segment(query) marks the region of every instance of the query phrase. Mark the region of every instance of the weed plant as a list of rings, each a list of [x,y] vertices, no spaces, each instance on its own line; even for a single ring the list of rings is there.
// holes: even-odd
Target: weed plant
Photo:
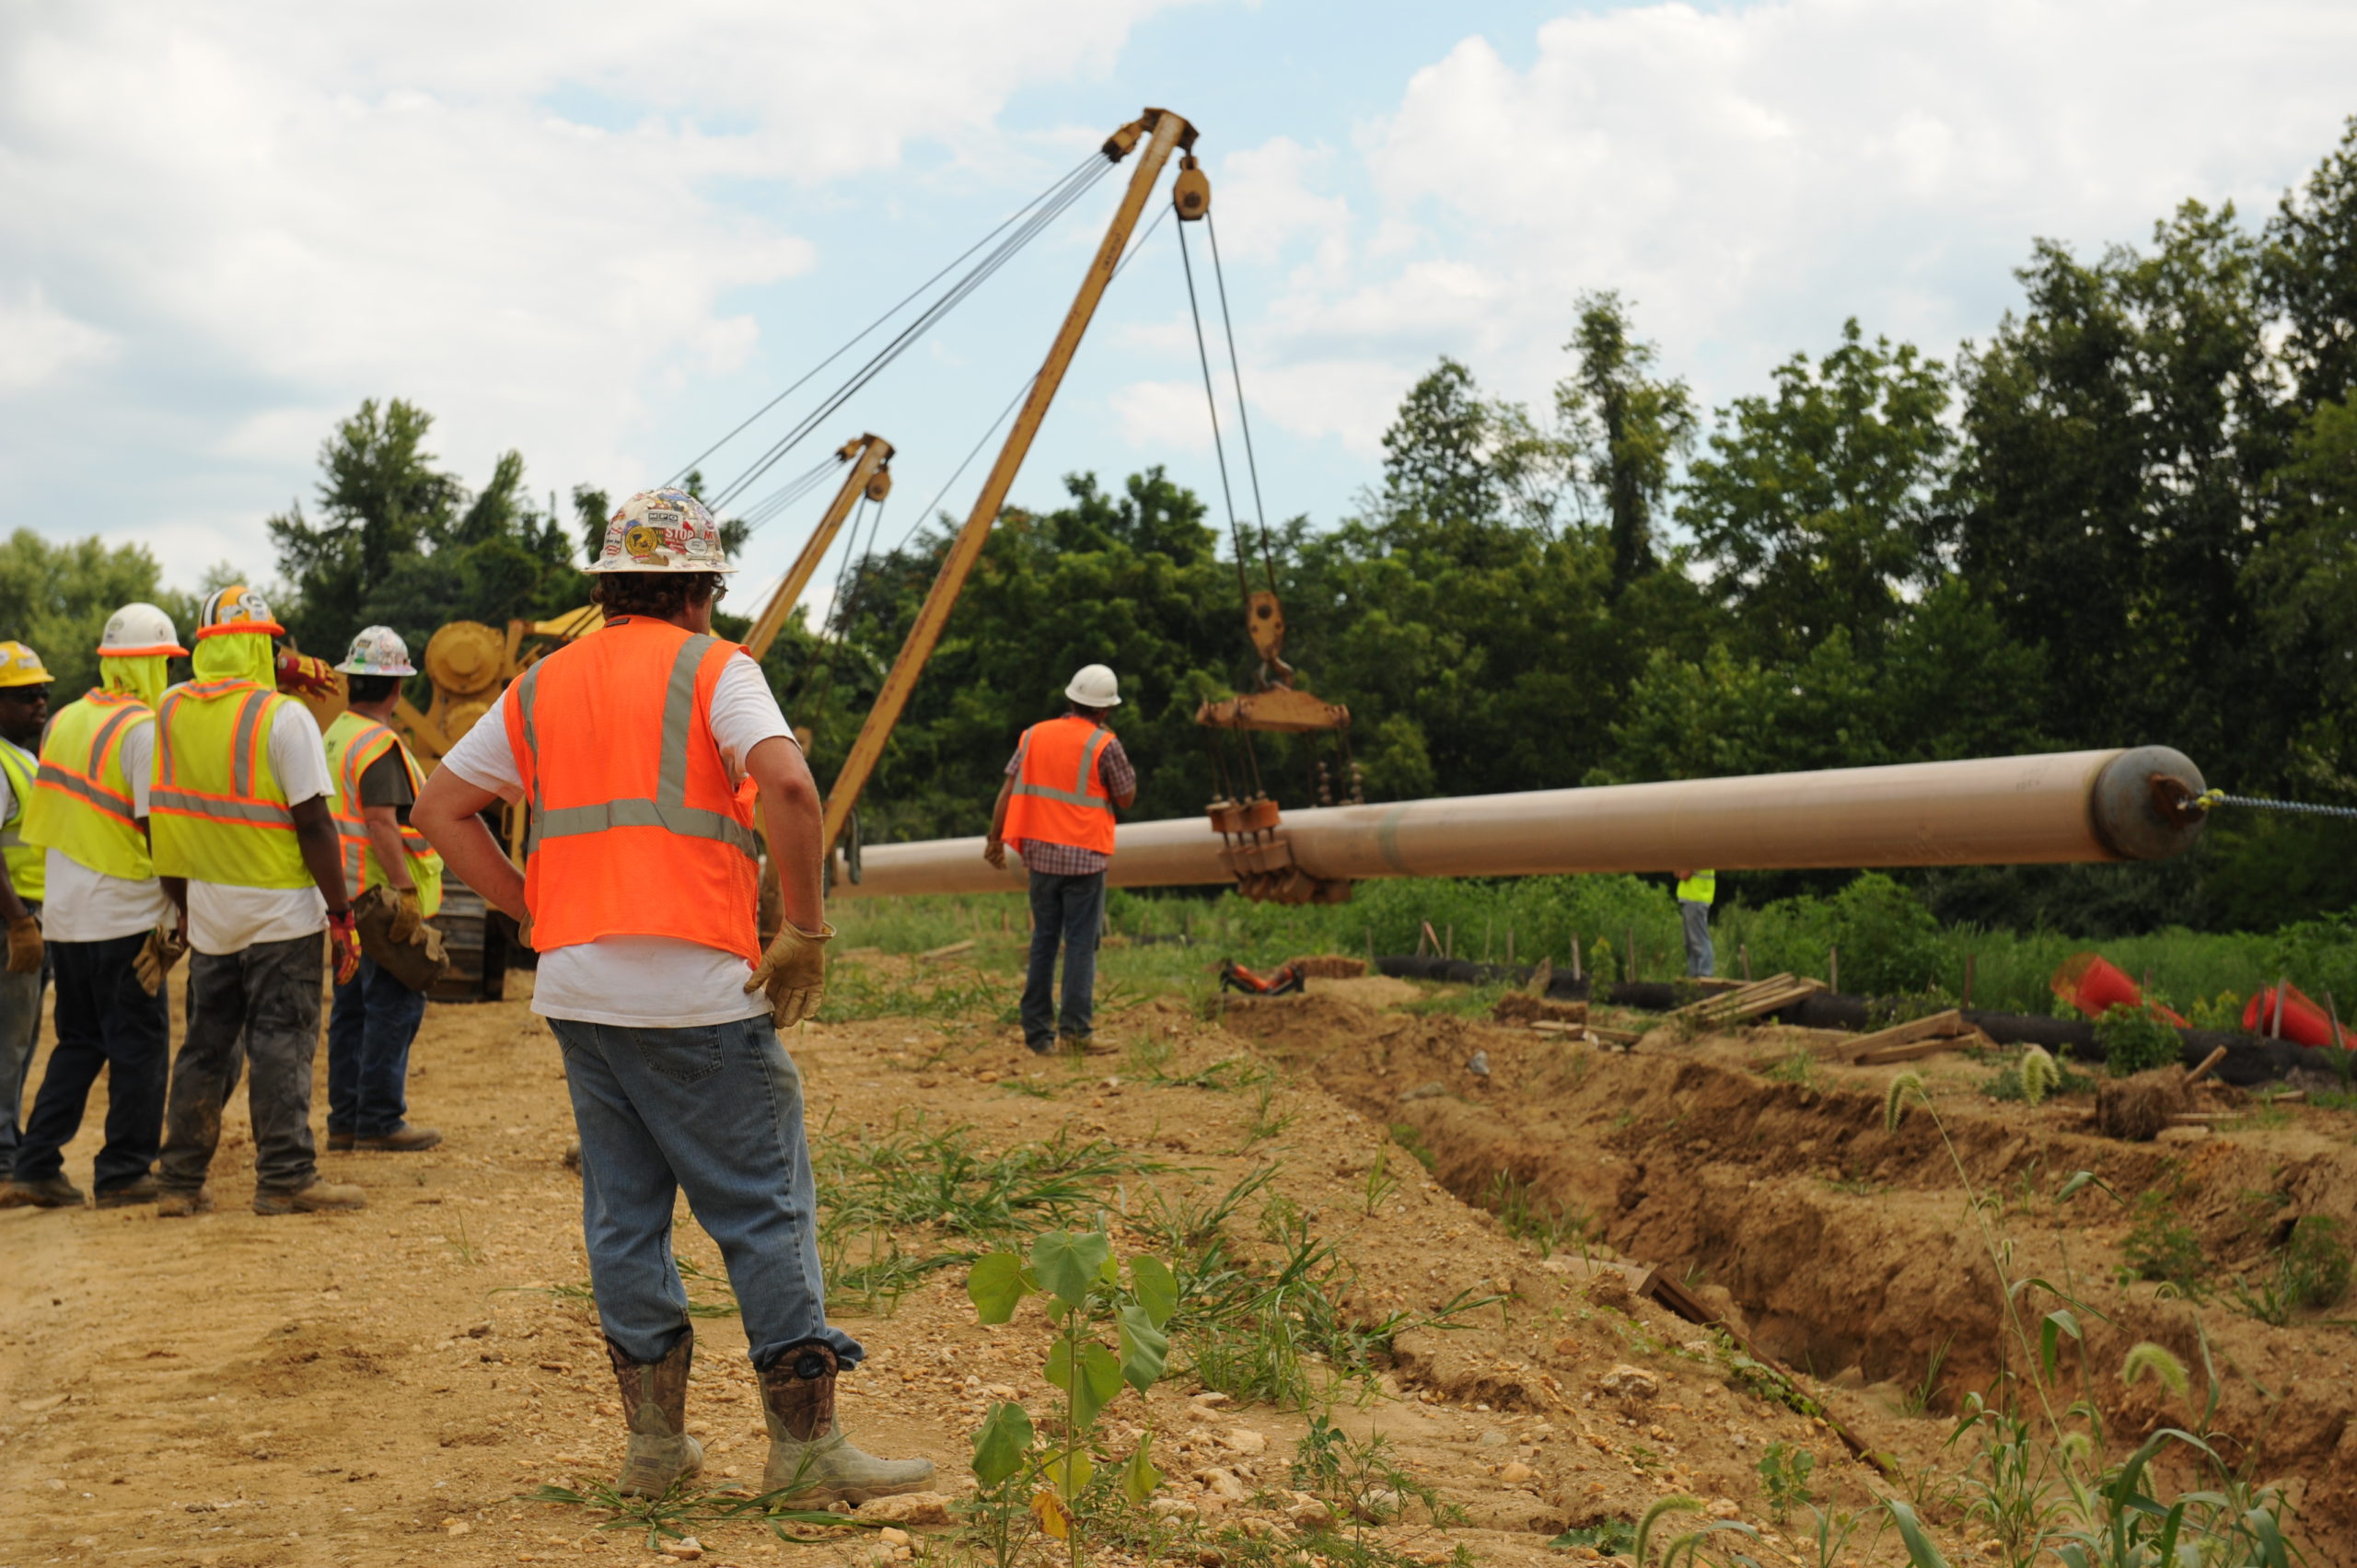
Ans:
[[[2168,1190],[2150,1189],[2137,1195],[2134,1205],[2135,1221],[2122,1242],[2123,1273],[2131,1279],[2165,1283],[2188,1295],[2199,1294],[2208,1255],[2194,1229],[2180,1217],[2178,1191],[2174,1183]]]
[[[2212,1424],[2222,1397],[2205,1336],[2198,1336],[2205,1376],[2205,1400],[2196,1411],[2189,1371],[2172,1353],[2148,1342],[2131,1347],[2116,1372],[2124,1385],[2154,1380],[2191,1413],[2187,1424],[2155,1430],[2123,1460],[2112,1461],[2100,1401],[2087,1395],[2104,1376],[2086,1349],[2081,1320],[2095,1310],[2050,1279],[2015,1275],[2013,1241],[1994,1229],[1995,1205],[1980,1189],[1916,1073],[1894,1079],[1886,1101],[1886,1125],[1893,1133],[1910,1111],[1931,1120],[1966,1197],[1968,1218],[1998,1279],[2003,1373],[1988,1397],[1969,1393],[1946,1444],[1965,1463],[1945,1483],[1930,1480],[1883,1504],[1915,1568],[1949,1568],[1918,1516],[1925,1501],[1953,1501],[1996,1539],[1998,1561],[2011,1568],[2058,1561],[2070,1568],[2285,1568],[2292,1551],[2282,1531],[2285,1503],[2280,1487],[2257,1478],[2258,1446],[2238,1446],[2242,1458],[2229,1462]],[[2109,1191],[2091,1172],[2077,1172],[2060,1185],[2055,1202],[2063,1203],[2090,1188]],[[2160,1473],[2165,1458],[2172,1472],[2192,1471],[2197,1486],[2181,1491]]]
[[[1511,1237],[1535,1245],[1543,1260],[1568,1244],[1584,1248],[1594,1222],[1593,1214],[1573,1204],[1550,1201],[1538,1194],[1533,1188],[1508,1168],[1495,1172],[1483,1196],[1483,1204],[1497,1215],[1502,1226]]]
[[[2096,1038],[2104,1054],[2107,1071],[2116,1078],[2177,1063],[2184,1048],[2177,1030],[2154,1013],[2148,1003],[2147,1006],[2113,1005],[2095,1024]]]
[[[2229,1283],[2229,1295],[2237,1308],[2270,1325],[2284,1326],[2301,1312],[2327,1310],[2340,1304],[2350,1290],[2352,1266],[2350,1248],[2343,1242],[2340,1221],[2328,1216],[2309,1215],[2296,1219],[2283,1246],[2273,1253],[2270,1267],[2250,1282],[2238,1275]]]
[[[1782,1526],[1794,1507],[1811,1505],[1817,1499],[1809,1479],[1817,1462],[1815,1453],[1777,1440],[1769,1443],[1757,1465],[1772,1521]]]

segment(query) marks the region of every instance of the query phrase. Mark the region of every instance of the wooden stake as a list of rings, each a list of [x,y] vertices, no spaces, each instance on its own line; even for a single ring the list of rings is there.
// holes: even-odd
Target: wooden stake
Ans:
[[[1961,1005],[1965,1007],[1971,1007],[1976,974],[1977,954],[1969,952],[1966,955]]]
[[[1443,950],[1444,958],[1453,961],[1453,923],[1449,923],[1446,925]]]
[[[1624,932],[1627,944],[1626,952],[1627,979],[1633,983],[1639,979],[1638,970],[1637,953],[1633,927],[1630,927]]]
[[[1504,960],[1509,966],[1515,964],[1515,931],[1510,924],[1506,929]]]
[[[1581,943],[1575,933],[1571,939],[1571,955],[1573,977],[1575,982],[1584,979]]]
[[[1746,983],[1750,983],[1754,979],[1747,944],[1739,944],[1739,958],[1743,978]]]
[[[1836,994],[1840,994],[1838,962],[1838,946],[1829,946],[1829,970],[1828,989]]]
[[[2323,993],[2327,1005],[2329,1025],[2331,1032],[2329,1038],[2337,1048],[2347,1049],[2347,1042],[2338,1020],[2337,1010],[2331,991],[2327,988]]]
[[[2288,987],[2288,975],[2280,976],[2275,992],[2271,1020],[2269,1032],[2270,1038],[2282,1040],[2282,1026],[2286,991]]]

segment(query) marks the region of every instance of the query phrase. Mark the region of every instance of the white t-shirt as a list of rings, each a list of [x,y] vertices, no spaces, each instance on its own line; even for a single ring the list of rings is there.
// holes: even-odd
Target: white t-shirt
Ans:
[[[544,1016],[626,1027],[677,1028],[732,1022],[767,1013],[766,997],[743,989],[751,969],[738,954],[681,938],[632,934],[552,948],[540,954],[532,1009]],[[734,784],[743,782],[745,759],[759,743],[779,736],[793,740],[792,731],[757,665],[749,657],[729,660],[714,686],[708,726]],[[520,772],[500,710],[477,722],[442,759],[463,780],[513,802],[523,793]]]
[[[173,909],[157,878],[122,878],[93,869],[56,847],[46,851],[46,895],[42,921],[45,937],[52,941],[96,942],[143,934],[170,922]],[[122,770],[132,790],[134,817],[147,817],[155,729],[152,718],[131,722],[121,731],[119,744]]]
[[[291,940],[325,930],[327,903],[314,884],[296,889],[261,889],[190,879],[188,883],[188,936],[194,950],[213,956],[233,955],[259,943]],[[326,761],[322,738],[315,720],[302,703],[290,700],[277,705],[266,746],[268,764],[290,807],[336,793]]]

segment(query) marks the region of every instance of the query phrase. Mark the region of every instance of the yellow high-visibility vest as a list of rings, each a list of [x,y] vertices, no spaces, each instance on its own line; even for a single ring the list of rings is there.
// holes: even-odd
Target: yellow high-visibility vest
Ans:
[[[1689,901],[1710,905],[1714,901],[1715,887],[1715,870],[1701,870],[1679,881],[1676,889],[1676,898],[1680,901]]]
[[[154,723],[154,711],[137,695],[125,691],[95,691],[64,708],[53,719],[42,749],[23,831],[28,842],[58,850],[90,870],[119,878],[147,881],[156,876],[146,840],[138,828],[134,786],[123,765],[122,742],[136,726]]]
[[[157,873],[226,885],[293,889],[313,884],[298,845],[284,789],[268,765],[267,742],[277,707],[293,700],[252,680],[231,679],[181,684],[167,691],[158,707],[155,777],[150,795],[152,856]]]
[[[10,743],[0,742],[0,770],[4,770],[12,794],[11,805],[5,820],[0,820],[0,858],[4,858],[9,878],[19,899],[37,902],[45,895],[45,854],[42,849],[24,839],[22,829],[33,792],[34,766],[29,766],[19,749]]]
[[[331,808],[343,850],[347,888],[355,895],[366,888],[387,884],[389,879],[368,837],[361,795],[361,776],[389,750],[398,751],[408,774],[413,798],[423,789],[423,774],[396,734],[387,726],[348,710],[337,717],[324,734],[325,749],[331,775],[338,783],[338,796]],[[424,916],[432,917],[440,906],[444,862],[417,830],[403,824],[399,830]]]

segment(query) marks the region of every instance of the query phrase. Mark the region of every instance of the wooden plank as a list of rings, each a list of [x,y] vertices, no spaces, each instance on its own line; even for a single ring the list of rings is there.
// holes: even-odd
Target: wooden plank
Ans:
[[[1853,1060],[1860,1064],[1873,1064],[1878,1062],[1906,1060],[1908,1056],[1886,1054],[1889,1050],[1933,1039],[1956,1037],[1970,1028],[1957,1009],[1949,1009],[1857,1038]],[[1922,1051],[1914,1054],[1929,1054]],[[1934,1045],[1933,1050],[1945,1048]]]
[[[916,960],[923,963],[930,963],[959,956],[971,951],[976,946],[976,942],[970,938],[958,941],[920,953]]]
[[[1852,1064],[1864,1066],[1880,1065],[1919,1059],[1943,1052],[1994,1044],[1987,1036],[1976,1028],[1968,1028],[1963,1034],[1936,1036],[1907,1043],[1852,1053]]]
[[[1591,1024],[1585,1026],[1588,1036],[1601,1042],[1619,1046],[1624,1049],[1633,1047],[1643,1037],[1639,1031],[1617,1029]]]

